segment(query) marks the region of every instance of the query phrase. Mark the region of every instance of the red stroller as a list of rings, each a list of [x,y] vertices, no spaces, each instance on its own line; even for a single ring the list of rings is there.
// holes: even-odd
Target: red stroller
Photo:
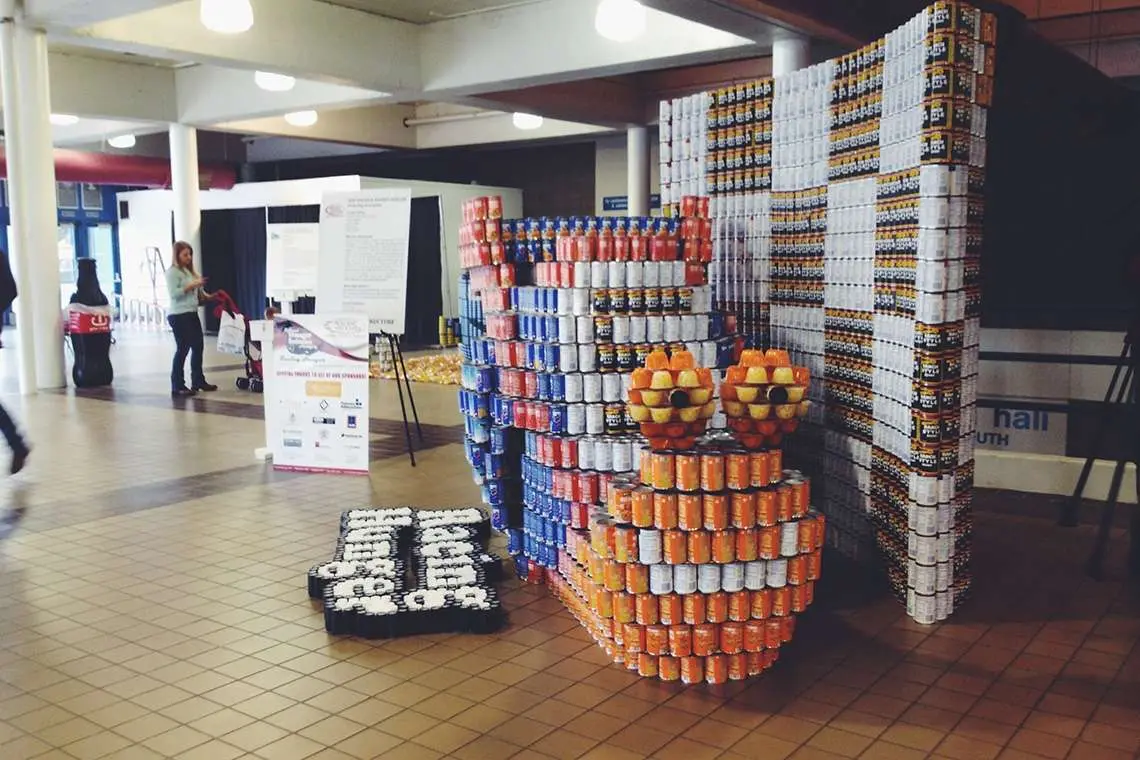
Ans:
[[[225,290],[220,290],[213,294],[212,298],[216,303],[214,310],[215,316],[220,319],[223,312],[228,313],[231,317],[242,316],[244,324],[244,351],[245,361],[244,366],[245,376],[236,379],[235,384],[239,390],[248,390],[255,393],[262,393],[264,389],[263,382],[263,374],[262,351],[260,342],[251,340],[249,320],[242,315],[232,297]]]

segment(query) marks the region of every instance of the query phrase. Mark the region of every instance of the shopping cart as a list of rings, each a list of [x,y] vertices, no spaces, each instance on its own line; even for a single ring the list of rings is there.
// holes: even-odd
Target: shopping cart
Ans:
[[[212,299],[215,303],[214,312],[216,317],[220,319],[223,311],[233,317],[241,316],[244,324],[244,364],[245,376],[236,378],[235,385],[240,390],[246,390],[256,393],[262,393],[264,389],[263,380],[263,373],[262,350],[260,342],[251,340],[249,319],[241,313],[232,297],[225,290],[220,290],[213,294]]]

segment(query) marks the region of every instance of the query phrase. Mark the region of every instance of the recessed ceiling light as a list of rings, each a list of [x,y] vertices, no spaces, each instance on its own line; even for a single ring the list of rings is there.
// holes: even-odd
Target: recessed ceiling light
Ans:
[[[254,21],[253,11],[250,0],[200,0],[200,19],[203,26],[212,31],[223,34],[241,34],[252,28]]]
[[[646,32],[646,8],[637,0],[599,0],[595,18],[595,29],[600,36],[615,42],[628,42],[638,38]]]
[[[50,114],[50,121],[53,126],[71,126],[77,124],[80,120],[78,116],[67,114]]]
[[[292,90],[296,83],[296,79],[291,76],[271,72],[261,71],[255,71],[255,81],[258,87],[264,90],[272,92],[284,92]]]
[[[517,129],[524,130],[532,130],[540,128],[543,124],[544,120],[542,116],[527,113],[515,112],[512,117],[513,124]]]
[[[319,117],[316,111],[312,110],[304,110],[285,114],[284,118],[287,123],[296,127],[310,127],[316,124]]]
[[[129,149],[135,147],[137,141],[135,135],[131,134],[125,134],[112,137],[108,139],[108,144],[112,147],[118,149]]]

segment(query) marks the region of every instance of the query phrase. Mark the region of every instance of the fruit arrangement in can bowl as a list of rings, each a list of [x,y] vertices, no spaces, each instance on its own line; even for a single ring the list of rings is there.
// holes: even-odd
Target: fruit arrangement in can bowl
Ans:
[[[714,386],[711,371],[697,366],[690,352],[681,350],[673,352],[671,356],[659,349],[648,354],[644,367],[633,370],[629,394],[631,418],[639,424],[641,432],[654,450],[689,448],[704,431],[715,410],[713,395]]]
[[[746,350],[742,353],[739,364],[728,368],[725,381],[721,384],[721,400],[730,431],[739,443],[750,449],[779,445],[783,436],[796,431],[800,419],[806,416],[810,403],[805,398],[810,379],[808,368],[792,366],[787,351],[774,349],[768,351]]]

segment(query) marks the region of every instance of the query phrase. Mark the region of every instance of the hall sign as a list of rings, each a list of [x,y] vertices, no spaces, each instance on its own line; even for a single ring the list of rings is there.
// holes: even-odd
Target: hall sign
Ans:
[[[1012,406],[977,410],[976,444],[981,449],[1023,453],[1065,455],[1067,438],[1067,414]]]
[[[607,196],[603,197],[603,211],[607,212],[620,211],[628,211],[629,206],[628,195],[620,196]],[[651,194],[649,197],[649,205],[650,209],[661,209],[661,198],[660,194]]]
[[[310,569],[308,577],[308,595],[323,602],[326,630],[333,634],[375,638],[390,638],[408,635],[453,632],[491,633],[505,624],[505,615],[493,584],[502,575],[499,560],[483,550],[490,530],[489,518],[478,508],[426,511],[398,508],[351,510],[342,515],[340,540],[333,560]]]

